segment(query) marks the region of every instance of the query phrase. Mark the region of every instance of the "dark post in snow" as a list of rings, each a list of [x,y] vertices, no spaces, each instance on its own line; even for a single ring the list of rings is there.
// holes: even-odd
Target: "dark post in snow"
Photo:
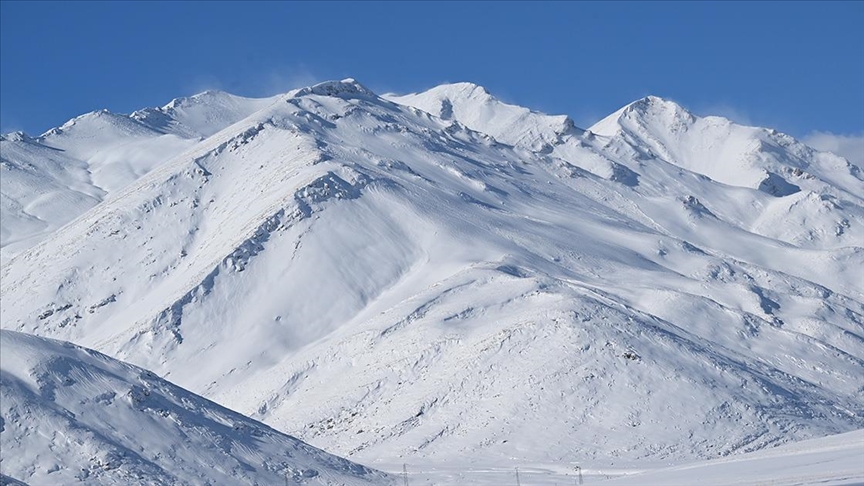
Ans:
[[[578,479],[578,485],[580,485],[580,486],[584,484],[583,481],[582,471],[580,466],[574,466]],[[573,482],[577,481],[575,478]]]
[[[409,486],[408,476],[407,469],[407,464],[403,463],[403,470],[402,474],[403,478],[404,486]]]
[[[517,486],[521,486],[521,483],[519,475],[519,471],[518,467],[515,468],[516,476],[516,482]]]

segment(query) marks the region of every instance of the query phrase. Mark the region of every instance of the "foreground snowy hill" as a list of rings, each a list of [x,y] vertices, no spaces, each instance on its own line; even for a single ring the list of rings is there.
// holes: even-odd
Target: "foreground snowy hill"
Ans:
[[[37,138],[18,132],[0,136],[0,175],[3,181],[0,193],[0,256],[5,261],[17,252],[24,250],[95,205],[111,193],[123,187],[173,156],[189,148],[202,139],[242,119],[273,102],[273,99],[250,99],[215,91],[208,91],[192,97],[175,99],[163,107],[140,110],[130,115],[118,115],[105,110],[93,112],[77,117]]]
[[[2,416],[0,431],[3,456],[1,466],[3,476],[34,484],[166,484],[309,484],[332,485],[389,484],[390,480],[383,474],[326,453],[175,386],[147,371],[71,344],[4,330],[0,334],[0,389]]]
[[[538,462],[708,458],[864,427],[864,282],[864,182],[861,169],[832,154],[821,153],[773,130],[739,126],[717,117],[698,118],[670,101],[651,97],[632,103],[587,131],[573,127],[566,117],[551,117],[501,103],[473,85],[443,86],[424,94],[382,99],[352,79],[295,90],[167,160],[2,267],[2,327],[68,340],[148,368],[193,391],[330,451],[364,460],[513,458]]]

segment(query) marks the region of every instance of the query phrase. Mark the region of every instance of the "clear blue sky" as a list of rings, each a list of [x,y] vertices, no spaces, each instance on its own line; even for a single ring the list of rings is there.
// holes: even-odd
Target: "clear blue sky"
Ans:
[[[740,121],[769,126],[800,136],[815,130],[857,134],[864,132],[864,2],[748,2],[462,3],[290,3],[20,2],[3,1],[0,6],[0,118],[1,130],[23,129],[35,135],[76,115],[104,107],[121,113],[162,103],[212,87],[247,96],[269,95],[320,80],[354,77],[377,92],[421,90],[443,82],[470,81],[480,84],[502,99],[549,112],[570,114],[583,126],[648,93],[670,98],[701,114],[724,114]]]

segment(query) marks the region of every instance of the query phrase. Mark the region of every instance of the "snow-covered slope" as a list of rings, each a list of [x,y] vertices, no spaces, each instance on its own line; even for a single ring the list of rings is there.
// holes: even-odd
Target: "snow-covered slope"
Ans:
[[[118,361],[101,354],[63,342],[2,330],[0,334],[0,409],[0,442],[3,454],[0,464],[4,478],[13,478],[32,485],[73,483],[130,485],[225,484],[306,484],[334,485],[387,484],[391,481],[383,474],[326,453],[191,393],[157,377],[151,372]]]
[[[437,96],[382,99],[351,79],[296,90],[157,167],[2,267],[2,326],[82,344],[152,370],[189,389],[328,450],[366,460],[516,458],[538,462],[713,457],[864,427],[864,286],[860,270],[864,264],[864,182],[859,168],[834,155],[817,152],[781,134],[696,116],[655,97],[639,101],[586,132],[525,109],[502,104],[475,88],[442,87],[453,110],[429,112],[402,104]]]
[[[0,227],[0,251],[3,257],[25,249],[60,227],[71,219],[97,204],[104,196],[106,192],[93,185],[87,164],[67,155],[62,151],[44,145],[20,132],[0,136]]]
[[[208,91],[191,97],[175,99],[163,107],[140,110],[128,116],[115,114],[103,109],[77,117],[37,138],[33,138],[19,132],[3,135],[0,139],[1,173],[3,183],[0,187],[0,257],[4,262],[16,253],[24,250],[95,205],[111,193],[125,186],[166,160],[190,148],[204,138],[271,104],[274,98],[254,99],[244,98],[217,91]]]
[[[704,485],[761,485],[770,484],[775,486],[813,484],[831,486],[864,484],[864,429],[853,432],[799,442],[735,457],[700,462],[632,475],[604,483],[610,486],[653,486],[661,484],[667,486],[688,486],[694,484],[694,478],[698,478],[698,483]]]

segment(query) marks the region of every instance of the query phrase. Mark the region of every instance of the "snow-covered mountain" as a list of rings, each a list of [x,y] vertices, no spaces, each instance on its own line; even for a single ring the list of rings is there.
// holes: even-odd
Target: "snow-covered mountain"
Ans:
[[[0,334],[0,392],[2,463],[3,484],[16,480],[31,484],[137,484],[160,485],[193,484],[305,484],[334,485],[388,484],[392,481],[384,474],[331,455],[200,397],[157,377],[150,372],[69,343],[3,330]]]
[[[271,103],[274,99],[250,99],[216,91],[208,91],[192,97],[175,99],[163,107],[140,110],[130,115],[117,115],[106,110],[96,111],[77,117],[37,138],[18,132],[0,136],[0,175],[3,181],[0,197],[0,257],[4,261],[16,253],[31,246],[101,201],[107,196],[208,136],[240,120]]]
[[[470,83],[457,83],[437,86],[425,92],[405,95],[386,94],[385,98],[398,103],[418,108],[445,120],[456,120],[468,127],[493,136],[497,141],[511,145],[518,145],[541,151],[570,134],[579,134],[583,131],[578,129],[570,118],[564,115],[552,116],[530,110],[524,107],[507,104],[496,99],[483,87]]]
[[[260,104],[258,111],[209,135],[191,121],[203,137],[127,184],[111,187],[111,196],[9,260],[2,268],[2,327],[81,344],[152,370],[188,389],[327,450],[361,460],[513,458],[535,462],[707,458],[864,427],[864,176],[860,168],[833,154],[818,152],[774,130],[739,126],[719,117],[697,117],[670,101],[649,97],[631,104],[584,131],[567,119],[504,104],[473,84],[445,85],[417,95],[379,97],[352,79],[297,90]]]

